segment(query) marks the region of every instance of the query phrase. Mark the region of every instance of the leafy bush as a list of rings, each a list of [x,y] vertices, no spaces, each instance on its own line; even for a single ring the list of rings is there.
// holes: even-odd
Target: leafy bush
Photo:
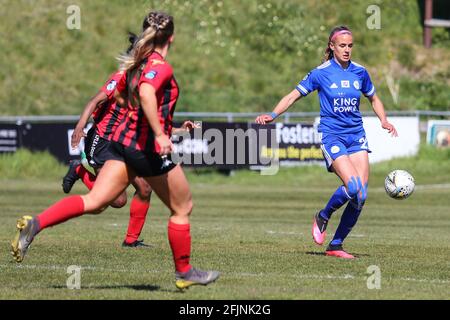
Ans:
[[[31,152],[25,149],[22,149],[12,154],[0,154],[0,176],[4,179],[25,179],[29,178],[48,179],[54,179],[58,177],[62,177],[67,169],[67,168],[60,163],[51,155],[47,152]]]
[[[335,0],[314,1],[236,0],[219,1],[207,0],[124,1],[52,0],[29,1],[25,0],[3,0],[0,15],[0,46],[2,50],[0,57],[1,115],[58,114],[79,114],[85,104],[117,67],[116,57],[127,47],[127,31],[139,32],[143,18],[150,8],[167,11],[176,18],[176,42],[168,58],[174,67],[182,91],[177,111],[267,111],[285,94],[290,91],[305,74],[321,62],[330,29],[336,25],[347,24],[353,29],[355,41],[354,60],[367,66],[381,92],[388,94],[383,74],[390,62],[397,59],[409,70],[415,68],[411,54],[416,54],[421,45],[422,31],[419,8],[416,1],[407,0],[385,1],[357,0],[353,1]],[[447,74],[410,77],[412,79],[402,88],[400,100],[408,96],[408,104],[398,108],[431,109],[449,105],[448,95],[439,95],[437,102],[431,98],[423,100],[423,94],[433,95],[437,92],[449,92],[450,83]],[[445,61],[450,61],[450,49],[442,44],[449,41],[440,30],[434,40],[434,59],[428,59],[424,67],[431,65],[441,70],[449,70]],[[81,30],[67,30],[67,7],[74,4],[79,5],[81,12]],[[381,11],[381,29],[369,30],[366,25],[368,5],[378,5]],[[319,110],[317,99],[313,97],[300,101],[295,111]],[[416,89],[423,84],[427,87],[424,92]],[[399,39],[404,45],[398,47]]]

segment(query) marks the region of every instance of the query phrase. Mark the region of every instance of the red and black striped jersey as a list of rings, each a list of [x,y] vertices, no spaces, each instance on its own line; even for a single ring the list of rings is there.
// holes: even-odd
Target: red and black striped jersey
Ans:
[[[128,110],[125,118],[114,133],[113,140],[118,142],[128,147],[147,152],[159,152],[159,145],[155,142],[154,135],[148,120],[141,106],[139,98],[139,89],[142,83],[147,83],[152,85],[155,90],[158,107],[157,111],[161,127],[164,133],[170,137],[172,132],[173,116],[179,94],[179,87],[173,75],[173,70],[170,64],[166,62],[158,52],[154,52],[144,60],[140,67],[127,72],[118,85],[116,89],[122,93],[125,89],[128,102]]]
[[[115,72],[104,85],[100,90],[107,95],[107,101],[101,105],[96,108],[92,115],[96,126],[96,131],[99,136],[104,139],[109,140],[111,139],[114,132],[125,115],[127,111],[127,108],[122,108],[115,103],[114,93],[117,86],[124,74],[123,72]]]

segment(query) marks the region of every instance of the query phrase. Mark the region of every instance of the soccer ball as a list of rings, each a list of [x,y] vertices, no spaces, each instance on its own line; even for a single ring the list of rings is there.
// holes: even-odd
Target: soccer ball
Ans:
[[[407,198],[413,193],[415,186],[414,179],[411,174],[404,170],[394,170],[388,174],[385,180],[385,189],[387,193],[390,197],[395,199],[402,200]]]

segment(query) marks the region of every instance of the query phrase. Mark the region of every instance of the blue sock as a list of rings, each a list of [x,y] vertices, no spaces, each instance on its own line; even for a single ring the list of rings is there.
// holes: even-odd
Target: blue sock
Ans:
[[[344,205],[347,201],[351,199],[346,190],[345,186],[339,186],[335,192],[331,197],[325,208],[320,212],[320,215],[323,219],[328,220],[330,219],[333,212],[334,212]]]
[[[342,215],[340,223],[331,242],[331,245],[341,245],[352,229],[355,226],[363,208],[365,201],[367,197],[367,189],[368,185],[366,184],[354,199],[350,200]]]

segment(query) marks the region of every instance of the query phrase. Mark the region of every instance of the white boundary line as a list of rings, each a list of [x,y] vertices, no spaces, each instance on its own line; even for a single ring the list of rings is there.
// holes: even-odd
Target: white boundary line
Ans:
[[[301,279],[310,279],[333,280],[358,280],[365,281],[368,277],[355,276],[350,274],[338,275],[316,274],[296,274],[289,276],[291,277]],[[160,273],[167,272],[167,270],[124,269],[118,269],[87,266],[81,266],[82,270],[114,272],[139,273]],[[56,265],[18,265],[14,266],[13,265],[0,265],[0,269],[4,268],[7,269],[30,269],[53,270],[67,270],[68,267]],[[391,278],[382,278],[386,281],[394,281],[398,280],[408,282],[415,282],[433,284],[450,284],[450,280],[430,279],[400,278]],[[250,273],[228,272],[223,275],[246,277],[264,277],[268,275],[264,273]]]

